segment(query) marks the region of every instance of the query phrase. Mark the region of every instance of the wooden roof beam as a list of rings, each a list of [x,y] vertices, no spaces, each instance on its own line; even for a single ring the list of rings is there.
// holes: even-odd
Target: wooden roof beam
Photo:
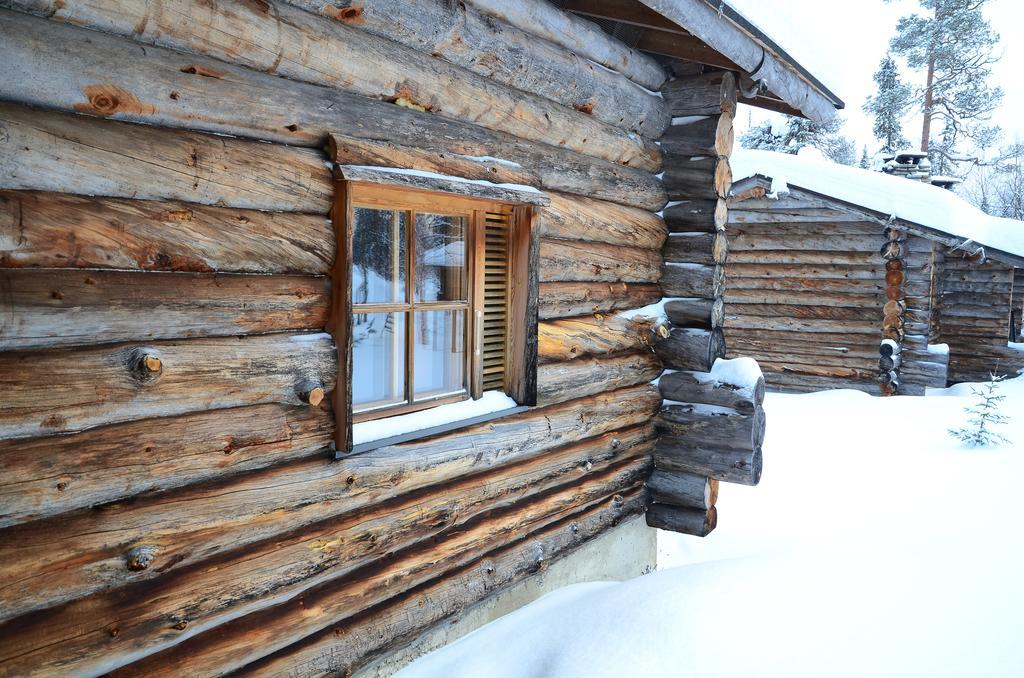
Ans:
[[[769,39],[724,3],[709,4],[708,0],[639,0],[642,4],[672,21],[736,64],[740,71],[756,81],[763,81],[769,90],[783,102],[806,117],[818,122],[824,122],[834,117],[837,109],[845,106],[840,100]]]

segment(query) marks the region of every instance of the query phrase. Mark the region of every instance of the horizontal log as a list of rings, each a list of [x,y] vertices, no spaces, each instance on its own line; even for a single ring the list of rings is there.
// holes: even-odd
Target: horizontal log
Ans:
[[[765,371],[766,382],[771,385],[771,377],[767,376],[767,371],[803,376],[827,377],[840,380],[865,381],[873,381],[878,365],[871,365],[864,367],[829,366],[818,364],[803,365],[790,362],[781,362],[762,360],[758,362]]]
[[[884,267],[885,263],[876,253],[834,250],[830,251],[767,250],[753,251],[740,251],[736,250],[731,253],[730,261],[740,264],[794,264],[816,266],[841,265],[868,266],[877,266]],[[905,261],[908,269],[922,266],[927,262],[922,258],[926,255],[911,253]]]
[[[728,160],[723,158],[716,159],[712,168],[705,167],[703,162],[694,162],[684,156],[679,158],[667,158],[662,179],[670,200],[713,200],[727,197],[732,184],[732,173]]]
[[[879,312],[886,302],[884,294],[874,286],[867,286],[859,293],[853,293],[818,291],[814,289],[754,289],[754,281],[744,280],[739,284],[749,284],[749,288],[740,288],[733,285],[736,280],[730,276],[729,280],[730,284],[723,294],[727,304],[763,305],[770,308],[779,305],[801,306],[813,308],[825,305],[847,308],[872,308]],[[727,275],[731,273],[731,267],[726,267]]]
[[[593,281],[639,283],[657,282],[661,276],[662,258],[658,250],[631,248],[596,242],[541,239],[540,244],[540,282]]]
[[[277,213],[246,209],[232,209],[172,201],[104,199],[33,191],[0,191],[0,267],[91,268],[155,271],[328,274],[334,254],[334,236],[330,221],[319,214]]]
[[[735,75],[728,71],[714,71],[706,74],[679,77],[666,83],[663,88],[663,95],[670,106],[673,115],[683,117],[692,116],[715,115],[725,112],[735,113],[737,95]]]
[[[767,317],[781,317],[789,319],[810,320],[822,319],[833,320],[859,320],[877,326],[882,315],[880,305],[850,306],[815,306],[803,304],[769,303],[763,304],[729,301],[730,315],[740,316]]]
[[[0,438],[19,438],[79,431],[96,426],[153,417],[171,416],[206,410],[269,403],[300,405],[311,388],[334,389],[336,374],[336,350],[329,334],[287,334],[107,345],[100,347],[0,354],[0,388],[6,395],[0,405]]]
[[[631,80],[650,90],[659,90],[666,80],[667,74],[664,68],[650,56],[627,46],[621,41],[607,34],[589,21],[563,11],[545,0],[527,0],[516,3],[508,3],[501,0],[470,0],[469,4],[488,15],[571,51],[624,75]]]
[[[247,79],[257,85],[263,80],[255,73],[274,74],[296,81],[350,92],[365,98],[407,105],[417,110],[539,143],[564,147],[596,158],[654,171],[660,167],[660,153],[655,145],[632,133],[534,94],[508,88],[488,78],[363,31],[274,0],[256,6],[239,0],[222,0],[204,12],[205,31],[196,31],[192,22],[181,21],[193,11],[191,0],[166,0],[156,13],[144,3],[126,6],[116,0],[97,0],[86,8],[50,0],[13,0],[10,5],[50,20],[9,12],[0,13],[0,20],[14,39],[4,42],[0,66],[9,99],[22,103],[178,126],[188,120],[188,127],[234,134],[251,129],[252,123],[233,123],[240,113],[252,116],[251,96],[229,101],[224,74],[241,75],[243,66],[256,72]],[[167,73],[188,69],[192,60],[193,80],[209,73],[223,94],[220,104],[199,95],[194,86],[179,92],[177,100],[169,95]],[[263,120],[271,141],[289,141],[285,124],[275,128]],[[515,99],[517,115],[506,115],[507,102]],[[98,41],[90,28],[114,35]],[[229,113],[206,127],[215,111]],[[140,51],[138,41],[155,47]],[[239,108],[233,117],[225,103]],[[5,73],[3,64],[19,64]],[[662,127],[668,115],[662,111]],[[39,58],[44,49],[49,59]]]
[[[542,237],[566,240],[580,240],[647,249],[659,249],[664,244],[667,230],[664,221],[651,212],[604,201],[552,192],[549,196],[551,203],[541,211],[540,233]]]
[[[92,429],[78,434],[0,441],[0,462],[5,470],[0,480],[0,527],[126,499],[147,492],[197,484],[315,455],[326,455],[335,424],[329,408],[272,404],[213,411],[156,420],[142,420]]]
[[[806,251],[831,251],[877,253],[882,236],[878,233],[868,234],[810,234],[804,233],[782,234],[773,233],[769,234],[744,232],[740,226],[735,233],[731,226],[729,230],[732,245],[736,251],[787,250]],[[930,254],[931,250],[929,241],[916,241],[907,245],[908,251]]]
[[[340,579],[290,599],[274,607],[228,622],[213,632],[194,636],[160,654],[150,656],[112,675],[141,675],[195,673],[205,675],[231,672],[314,634],[333,633],[333,625],[341,626],[354,615],[427,584],[442,580],[449,573],[469,565],[510,543],[521,541],[532,533],[616,500],[614,495],[632,496],[638,479],[650,468],[646,461],[638,461],[606,474],[581,487],[569,487],[496,513],[438,540],[430,540],[409,552],[397,554],[383,567],[372,568],[361,577]]]
[[[694,263],[706,265],[722,265],[726,263],[729,249],[728,240],[723,231],[714,233],[673,234],[668,238],[662,251],[666,262],[683,263]]]
[[[720,266],[709,266],[693,264],[666,263],[661,276],[661,287],[665,297],[678,297],[715,299],[723,296],[725,288],[725,269]]]
[[[686,472],[709,477],[720,481],[751,486],[756,486],[760,481],[763,465],[763,455],[760,447],[750,450],[709,448],[697,446],[685,438],[663,437],[656,444],[654,455],[656,468],[677,472]]]
[[[878,334],[882,328],[882,323],[878,320],[873,321],[859,320],[801,319],[762,316],[734,315],[731,311],[736,306],[728,305],[725,320],[725,331],[735,328],[780,331],[818,332],[827,333],[847,332],[865,334]]]
[[[749,203],[731,206],[728,230],[731,237],[757,239],[764,237],[782,238],[788,241],[797,240],[806,237],[818,239],[825,244],[829,235],[855,236],[875,239],[876,245],[882,236],[884,226],[877,222],[861,220],[856,221],[825,219],[814,221],[799,220],[789,223],[782,214],[776,214],[777,210],[772,209],[756,213],[763,216],[765,220],[747,222],[746,219],[755,213],[748,209]]]
[[[666,405],[660,412],[656,420],[659,431],[667,437],[684,439],[689,444],[700,447],[713,447],[727,449],[751,450],[761,447],[765,434],[765,412],[758,406],[751,415],[725,412],[709,412],[697,405]]]
[[[704,404],[735,409],[739,414],[752,415],[762,406],[765,393],[764,379],[760,377],[753,389],[715,380],[710,374],[680,371],[663,374],[658,383],[660,394],[667,400],[685,403]]]
[[[721,330],[715,329],[709,331],[696,329],[674,328],[667,338],[663,338],[655,343],[655,351],[667,368],[678,370],[691,370],[701,372],[708,372],[718,358],[724,357],[726,350],[725,340]]]
[[[667,155],[679,156],[716,156],[729,157],[732,153],[735,140],[732,115],[727,114],[719,115],[695,116],[685,123],[672,125],[659,140],[662,152]]]
[[[399,563],[406,559],[410,550],[422,552],[425,546],[502,514],[508,519],[531,504],[543,504],[543,494],[566,489],[588,496],[629,488],[650,468],[649,456],[654,435],[649,425],[641,425],[535,455],[488,475],[483,485],[479,475],[462,478],[426,493],[413,494],[399,501],[369,506],[365,511],[309,526],[299,532],[233,552],[214,567],[173,573],[148,584],[128,587],[141,595],[125,595],[124,589],[77,600],[32,623],[5,629],[12,632],[1,667],[28,665],[61,672],[104,672],[178,643],[195,634],[214,629],[236,617],[265,610],[334,582],[365,582],[367,566],[398,554]],[[105,647],[111,625],[120,629],[116,648]],[[187,609],[187,634],[174,627]],[[400,597],[404,589],[395,584],[385,594]],[[347,613],[360,613],[368,608],[358,606]],[[392,560],[385,569],[401,570]]]
[[[436,437],[385,447],[336,462],[319,459],[296,462],[243,475],[218,485],[195,486],[144,498],[104,511],[86,512],[9,528],[0,547],[0,581],[17,582],[17,587],[0,588],[0,612],[7,618],[63,603],[90,594],[145,581],[266,539],[472,473],[479,473],[538,455],[549,449],[647,422],[662,401],[655,388],[646,385],[530,411]],[[125,554],[139,544],[151,545],[156,553],[148,569],[133,571],[125,567]]]
[[[655,528],[693,536],[704,537],[711,533],[717,526],[717,510],[714,506],[706,510],[694,508],[680,508],[663,504],[654,504],[649,506],[646,515],[647,524]]]
[[[597,120],[657,139],[670,123],[669,109],[663,100],[640,88],[619,73],[597,66],[569,51],[509,25],[497,23],[470,5],[439,3],[434,0],[364,0],[350,16],[336,7],[312,0],[287,0],[299,7],[339,21],[465,68],[479,75],[520,91],[531,93],[593,116]]]
[[[538,326],[538,350],[540,362],[545,363],[571,360],[582,357],[599,356],[622,352],[643,350],[650,346],[655,336],[655,319],[642,317],[627,319],[615,315],[601,316],[587,316],[542,322]]]
[[[148,273],[55,269],[19,270],[0,270],[0,289],[5,290],[0,304],[0,350],[19,350],[132,341],[147,341],[321,329],[326,325],[331,282],[325,277],[291,276],[257,276],[224,274]]]
[[[544,319],[563,318],[641,308],[659,300],[662,295],[658,284],[647,284],[564,282],[554,283],[541,283],[539,287],[539,318]]]
[[[872,355],[865,356],[848,353],[833,353],[822,351],[807,350],[797,353],[787,350],[755,349],[742,350],[741,355],[755,359],[760,363],[771,365],[783,365],[787,369],[797,371],[820,367],[825,368],[833,367],[854,369],[866,372],[877,370],[879,359],[877,351]]]
[[[322,153],[318,151],[112,121],[40,110],[4,103],[0,107],[0,189],[36,190],[150,200],[180,200],[194,203],[266,210],[327,214],[332,204],[334,187]]]
[[[450,572],[436,582],[409,595],[392,598],[386,605],[378,607],[305,643],[294,645],[248,667],[249,672],[258,675],[308,675],[355,672],[383,650],[430,627],[448,617],[457,615],[477,602],[510,585],[528,578],[590,539],[605,532],[643,509],[643,493],[632,491],[622,495],[621,502],[614,498],[544,529],[532,533],[529,538],[501,548],[469,567]]]
[[[855,210],[838,209],[830,207],[805,207],[801,199],[784,199],[774,200],[767,198],[761,200],[748,200],[732,204],[730,212],[730,230],[734,225],[743,227],[752,226],[777,225],[794,229],[799,225],[808,224],[815,227],[833,224],[844,231],[849,224],[854,232],[869,232],[864,229],[864,224],[870,223],[874,232],[879,232],[884,226],[884,221],[871,222],[869,217]]]
[[[720,328],[724,322],[724,300],[720,297],[716,299],[675,299],[666,303],[664,307],[667,317],[674,326],[684,328],[707,329]]]
[[[655,469],[646,482],[652,501],[659,503],[679,507],[686,507],[706,510],[715,506],[718,497],[719,481],[695,474]]]
[[[728,211],[725,200],[716,199],[684,199],[668,206],[664,210],[664,219],[671,232],[701,232],[712,233],[724,230],[726,226],[728,215]]]
[[[662,364],[658,357],[648,351],[609,356],[572,360],[542,365],[538,368],[538,402],[543,405],[561,402],[649,382],[658,377],[662,370]]]

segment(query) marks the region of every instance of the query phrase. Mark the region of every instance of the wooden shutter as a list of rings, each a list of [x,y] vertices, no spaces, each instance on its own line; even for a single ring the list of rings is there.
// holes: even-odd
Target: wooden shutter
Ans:
[[[482,334],[482,354],[481,365],[483,390],[506,389],[507,342],[509,283],[509,250],[511,215],[487,211],[484,216],[483,241],[483,276],[484,280]]]

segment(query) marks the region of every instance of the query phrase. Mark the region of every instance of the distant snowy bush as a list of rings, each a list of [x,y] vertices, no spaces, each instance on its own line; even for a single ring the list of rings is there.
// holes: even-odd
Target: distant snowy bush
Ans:
[[[990,382],[980,387],[971,387],[972,393],[980,399],[974,406],[966,408],[966,412],[972,416],[964,427],[957,429],[950,429],[949,433],[971,447],[983,447],[995,444],[1010,443],[1008,439],[992,430],[993,426],[1006,424],[1009,418],[999,412],[1001,402],[1005,399],[1005,395],[997,393],[999,384],[1005,377],[992,373]]]

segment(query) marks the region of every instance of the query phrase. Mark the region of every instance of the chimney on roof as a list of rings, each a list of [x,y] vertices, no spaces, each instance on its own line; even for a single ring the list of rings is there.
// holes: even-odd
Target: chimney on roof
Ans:
[[[950,190],[962,181],[958,178],[952,177],[931,175],[931,164],[927,153],[912,151],[906,151],[888,155],[883,157],[882,172],[926,183]]]

